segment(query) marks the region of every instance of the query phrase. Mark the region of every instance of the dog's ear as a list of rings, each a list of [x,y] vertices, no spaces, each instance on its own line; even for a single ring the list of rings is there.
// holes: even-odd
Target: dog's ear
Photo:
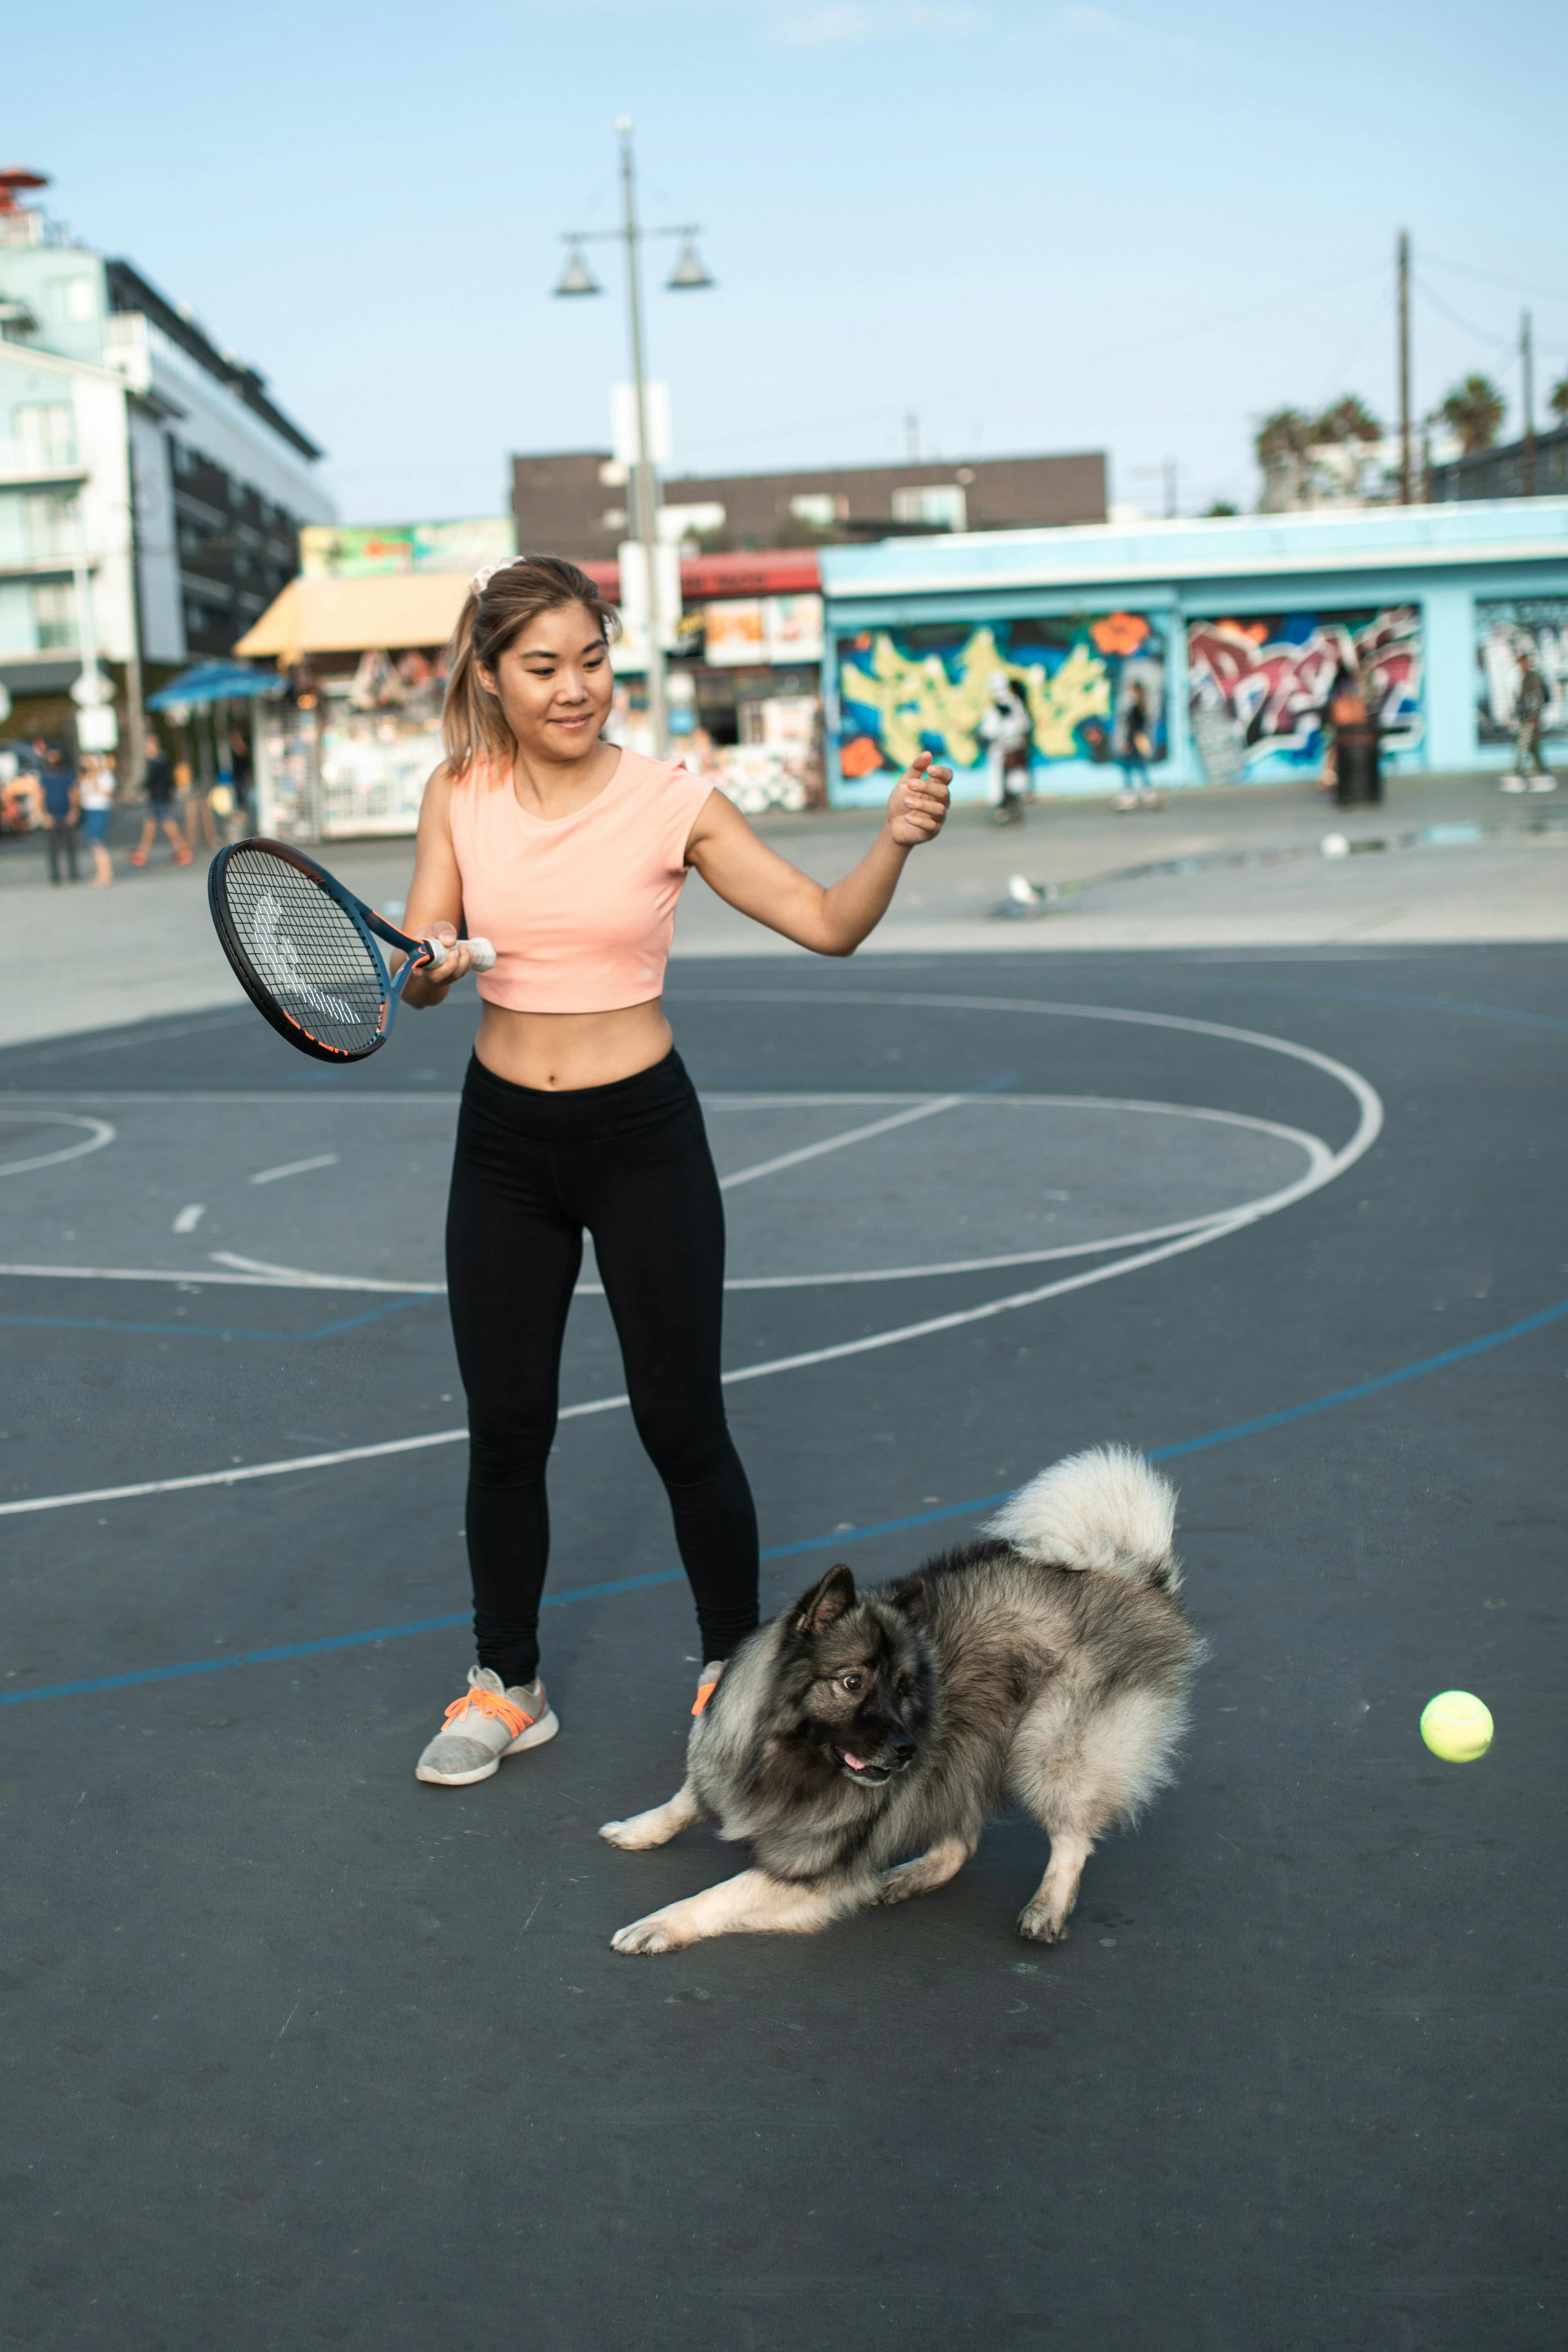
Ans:
[[[926,1591],[924,1578],[914,1576],[906,1580],[891,1596],[892,1605],[913,1622],[919,1622],[924,1612]]]
[[[797,1606],[795,1630],[810,1639],[820,1636],[855,1603],[857,1595],[853,1576],[847,1565],[839,1562],[831,1568],[818,1584],[805,1595]]]

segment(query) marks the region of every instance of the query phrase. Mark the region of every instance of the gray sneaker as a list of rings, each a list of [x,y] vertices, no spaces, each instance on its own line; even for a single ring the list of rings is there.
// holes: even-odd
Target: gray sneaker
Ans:
[[[559,1730],[558,1718],[550,1707],[542,1680],[506,1689],[494,1671],[475,1666],[468,1670],[467,1694],[447,1708],[445,1727],[426,1746],[416,1769],[418,1780],[447,1786],[465,1786],[495,1775],[501,1759],[550,1741]]]

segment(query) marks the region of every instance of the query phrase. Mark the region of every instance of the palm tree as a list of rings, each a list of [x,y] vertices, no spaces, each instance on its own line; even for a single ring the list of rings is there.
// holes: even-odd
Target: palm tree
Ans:
[[[1347,394],[1318,417],[1311,425],[1312,440],[1317,444],[1343,444],[1352,441],[1373,443],[1383,439],[1383,426],[1358,396]]]
[[[1462,452],[1467,455],[1494,446],[1506,408],[1503,395],[1489,378],[1474,373],[1451,390],[1438,408],[1437,415],[1459,437]]]
[[[1568,424],[1568,375],[1564,375],[1552,389],[1548,397],[1548,406],[1560,424]]]
[[[1287,457],[1303,457],[1313,440],[1313,425],[1302,411],[1287,407],[1272,413],[1263,420],[1255,437],[1255,450],[1259,465],[1267,471],[1270,465]]]

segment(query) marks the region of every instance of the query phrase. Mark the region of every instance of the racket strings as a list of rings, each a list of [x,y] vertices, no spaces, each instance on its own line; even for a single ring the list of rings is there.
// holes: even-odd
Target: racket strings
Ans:
[[[234,930],[259,983],[293,1022],[324,1045],[350,1054],[365,1052],[380,1034],[385,1004],[383,978],[356,925],[343,908],[308,875],[271,853],[239,847],[230,856],[224,875],[224,893]]]

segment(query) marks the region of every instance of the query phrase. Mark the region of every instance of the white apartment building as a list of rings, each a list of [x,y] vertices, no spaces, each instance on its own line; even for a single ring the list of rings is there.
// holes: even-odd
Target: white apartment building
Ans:
[[[74,242],[16,194],[31,175],[0,173],[0,680],[14,697],[60,691],[80,673],[75,571],[84,551],[99,656],[121,674],[124,717],[139,723],[143,670],[228,653],[297,571],[299,526],[334,520],[334,507],[317,479],[321,451],[271,400],[260,372],[216,347],[202,328],[125,262],[107,258]]]

